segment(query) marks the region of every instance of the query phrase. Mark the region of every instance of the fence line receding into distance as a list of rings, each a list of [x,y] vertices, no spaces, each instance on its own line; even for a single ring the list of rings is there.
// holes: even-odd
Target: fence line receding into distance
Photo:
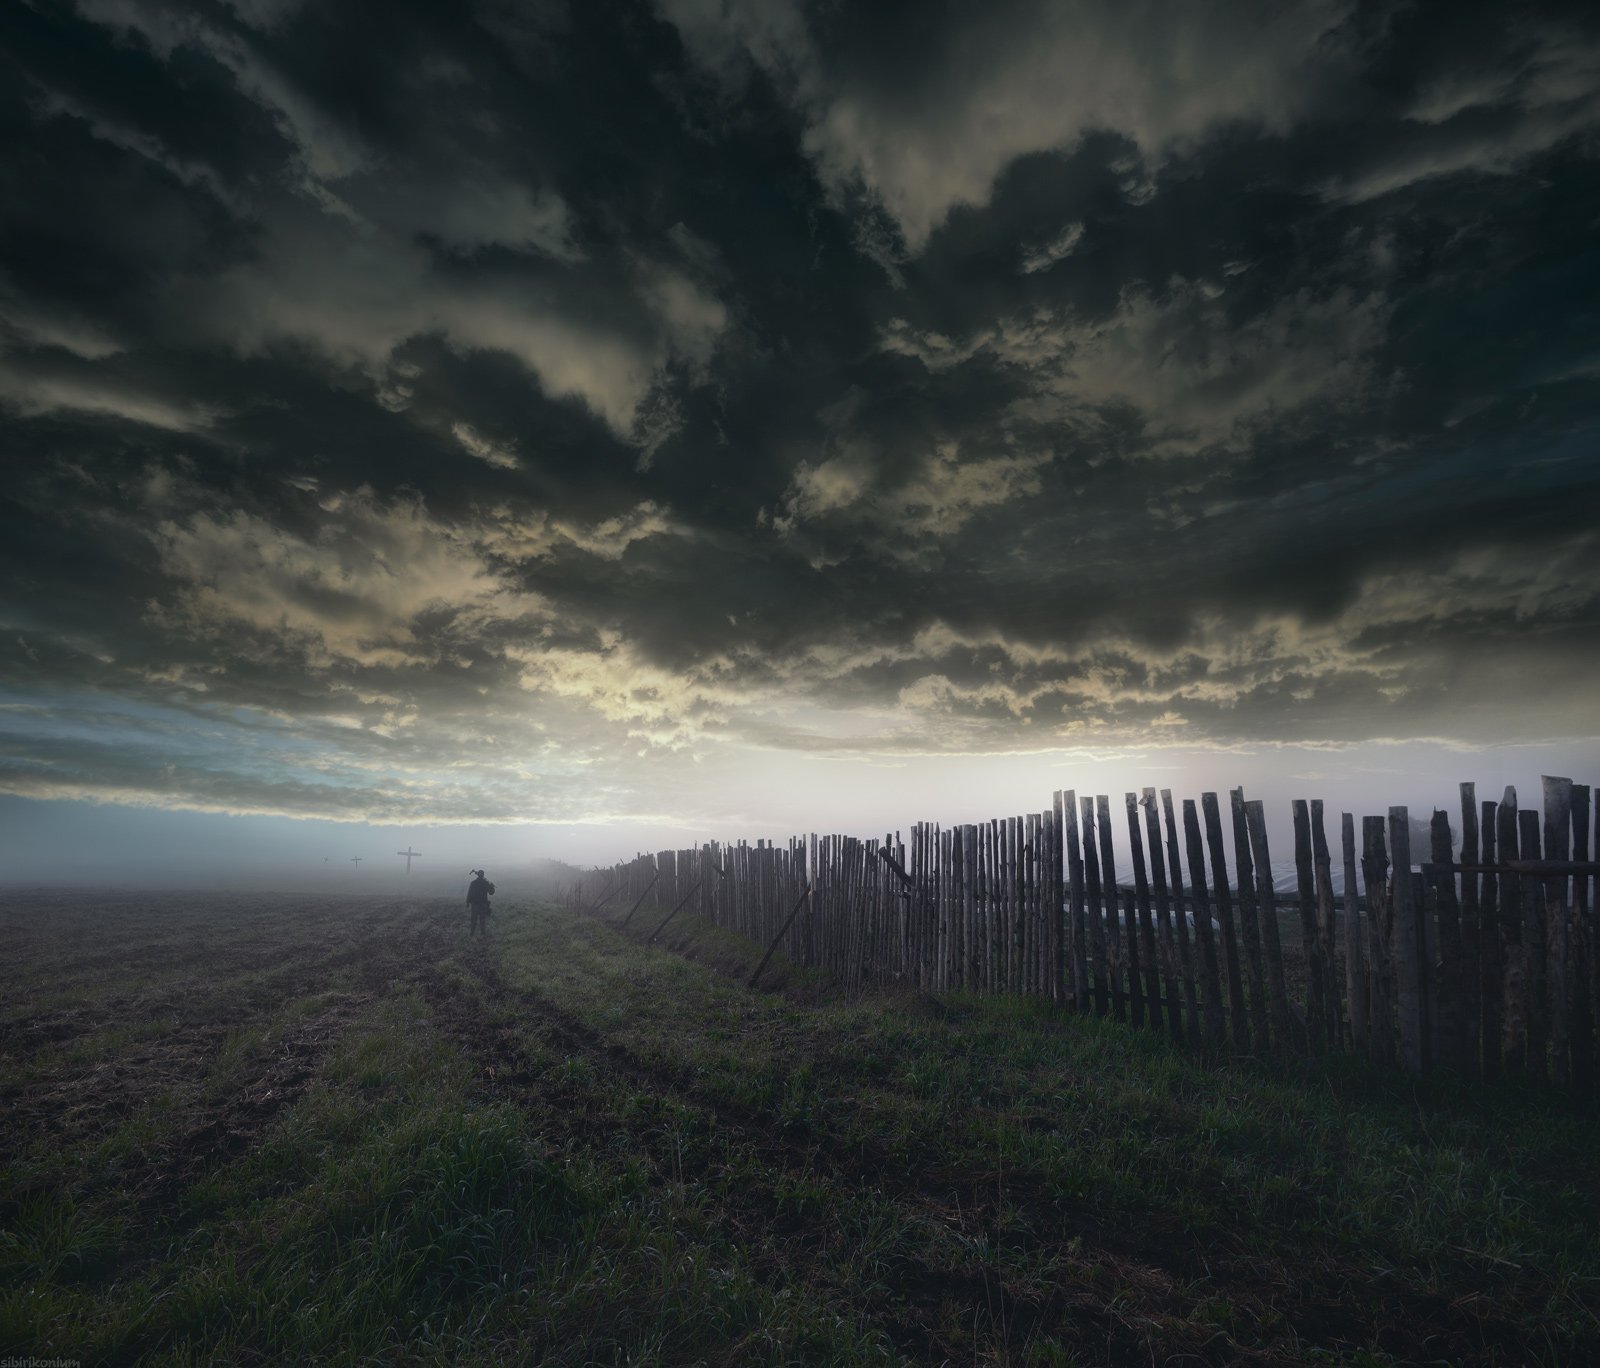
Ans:
[[[619,898],[688,912],[832,975],[849,990],[888,985],[1032,996],[1242,1054],[1354,1052],[1416,1071],[1439,1067],[1484,1080],[1517,1070],[1594,1093],[1600,996],[1591,851],[1600,852],[1600,818],[1588,786],[1546,777],[1540,810],[1519,808],[1514,787],[1479,806],[1472,783],[1461,784],[1458,832],[1445,811],[1433,812],[1426,849],[1416,849],[1406,807],[1360,819],[1344,813],[1331,844],[1321,800],[1292,803],[1296,892],[1276,891],[1263,805],[1232,789],[1226,813],[1214,792],[1175,805],[1169,790],[1125,794],[1126,865],[1116,863],[1111,799],[1058,791],[1051,810],[947,828],[925,822],[879,841],[831,834],[663,851],[602,869],[567,894],[572,906],[590,911]],[[1335,895],[1334,859],[1339,858],[1344,896]]]

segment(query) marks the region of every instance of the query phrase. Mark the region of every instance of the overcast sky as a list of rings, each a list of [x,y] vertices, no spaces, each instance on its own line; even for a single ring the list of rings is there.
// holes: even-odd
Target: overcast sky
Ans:
[[[596,859],[710,837],[967,820],[1047,805],[1051,790],[1248,785],[1353,803],[1454,801],[1454,779],[1533,784],[1543,769],[1600,780],[1596,677],[1600,648],[1600,21],[1594,6],[1100,1],[849,5],[778,0],[401,4],[24,0],[0,11],[0,425],[0,778],[11,872],[137,830],[141,859],[170,862],[216,833],[302,832],[309,855],[426,830],[451,859],[530,852]]]

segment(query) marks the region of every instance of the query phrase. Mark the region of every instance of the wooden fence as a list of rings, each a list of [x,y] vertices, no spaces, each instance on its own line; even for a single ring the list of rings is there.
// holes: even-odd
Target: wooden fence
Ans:
[[[1590,831],[1600,854],[1600,812],[1591,813],[1591,789],[1562,778],[1544,778],[1542,810],[1519,808],[1515,789],[1478,806],[1472,783],[1461,784],[1458,834],[1445,811],[1434,811],[1427,850],[1414,850],[1407,808],[1357,820],[1346,812],[1331,846],[1321,800],[1292,802],[1296,894],[1276,892],[1263,806],[1233,789],[1226,818],[1215,792],[1175,805],[1169,790],[1126,793],[1127,868],[1116,863],[1111,799],[1058,792],[1049,811],[950,827],[924,823],[880,841],[832,835],[665,851],[599,870],[567,892],[572,907],[593,912],[610,905],[654,934],[684,910],[831,974],[849,990],[884,985],[1031,995],[1236,1053],[1354,1051],[1416,1071],[1439,1067],[1488,1080],[1515,1069],[1591,1093],[1596,1089],[1596,1023],[1600,1001]],[[1343,896],[1335,896],[1334,848],[1341,862]]]

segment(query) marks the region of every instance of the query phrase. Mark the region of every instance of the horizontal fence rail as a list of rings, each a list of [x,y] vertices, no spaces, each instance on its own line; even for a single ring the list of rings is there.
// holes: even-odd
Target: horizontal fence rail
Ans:
[[[566,892],[571,907],[596,913],[612,902],[672,910],[640,919],[656,935],[682,910],[829,974],[850,991],[902,983],[927,990],[1029,995],[1238,1054],[1352,1052],[1418,1072],[1438,1067],[1488,1081],[1515,1070],[1590,1094],[1596,1091],[1600,977],[1592,886],[1600,870],[1600,811],[1592,811],[1590,786],[1547,776],[1540,810],[1519,808],[1515,788],[1479,805],[1472,782],[1460,785],[1459,827],[1437,810],[1418,849],[1405,806],[1359,820],[1345,812],[1331,845],[1321,800],[1292,802],[1295,893],[1276,888],[1263,805],[1232,789],[1225,811],[1215,792],[1175,805],[1170,790],[1129,792],[1115,818],[1109,796],[1057,792],[1050,810],[951,827],[925,822],[879,840],[831,834],[663,851],[599,870]],[[1119,865],[1113,823],[1125,822],[1126,851]]]

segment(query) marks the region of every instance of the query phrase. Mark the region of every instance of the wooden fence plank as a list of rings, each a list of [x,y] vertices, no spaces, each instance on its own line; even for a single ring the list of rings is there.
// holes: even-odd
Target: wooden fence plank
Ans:
[[[1439,990],[1435,998],[1438,1021],[1435,1037],[1439,1044],[1438,1063],[1463,1075],[1472,1072],[1462,1015],[1467,977],[1461,941],[1460,921],[1454,874],[1451,868],[1452,836],[1447,812],[1436,809],[1432,815],[1430,834],[1440,959],[1438,964]]]
[[[1344,883],[1344,939],[1346,962],[1346,993],[1349,1012],[1352,1051],[1359,1056],[1369,1051],[1369,1004],[1365,952],[1366,938],[1359,901],[1354,816],[1350,813],[1341,813],[1341,842]]]
[[[1096,835],[1100,850],[1101,877],[1107,914],[1108,948],[1108,972],[1112,985],[1114,1009],[1118,1020],[1128,1019],[1134,995],[1133,985],[1125,971],[1129,964],[1117,885],[1108,795],[1096,795]]]
[[[1546,916],[1547,971],[1549,988],[1552,1066],[1557,1084],[1571,1086],[1570,1046],[1573,987],[1570,977],[1571,968],[1568,875],[1547,877],[1543,882]],[[1568,861],[1571,853],[1572,779],[1543,775],[1543,859],[1556,862]]]
[[[1129,926],[1131,981],[1135,995],[1135,1025],[1145,1024],[1145,1009],[1149,1009],[1149,1025],[1152,1030],[1160,1029],[1159,973],[1156,961],[1155,940],[1151,909],[1149,884],[1137,812],[1137,795],[1130,792],[1124,794],[1134,881],[1134,901],[1130,905],[1137,909],[1138,924]]]
[[[1480,1065],[1485,1082],[1496,1081],[1502,1076],[1504,1056],[1504,973],[1505,957],[1499,896],[1500,884],[1496,875],[1483,874],[1479,893],[1480,1047]],[[1497,852],[1498,803],[1483,799],[1480,810],[1480,860],[1489,865],[1495,865]]]
[[[1504,957],[1503,978],[1499,989],[1503,1005],[1502,1057],[1509,1066],[1520,1073],[1527,1069],[1524,939],[1522,908],[1522,882],[1516,874],[1507,871],[1498,876],[1498,896]],[[1514,786],[1506,786],[1496,812],[1496,841],[1498,848],[1498,862],[1502,867],[1520,858],[1520,826],[1517,794]]]
[[[1204,1038],[1200,1022],[1196,965],[1185,907],[1177,827],[1170,788],[1161,792],[1162,811],[1165,823],[1168,870],[1170,874],[1175,931],[1177,936],[1179,961],[1178,970],[1184,993],[1188,1034],[1195,1042]]]
[[[1313,1053],[1323,1053],[1327,1044],[1326,1025],[1325,990],[1321,949],[1316,916],[1316,895],[1308,804],[1303,798],[1292,801],[1293,830],[1301,939],[1307,970],[1307,1003],[1306,1020],[1308,1048]]]
[[[1481,875],[1464,872],[1461,877],[1461,944],[1463,983],[1462,991],[1461,1028],[1463,1032],[1463,1052],[1471,1078],[1482,1077],[1483,984],[1479,885]],[[1479,818],[1473,782],[1462,782],[1459,789],[1462,819],[1461,860],[1462,864],[1476,864],[1480,859]]]
[[[1258,1053],[1265,1054],[1270,1049],[1268,995],[1257,900],[1256,883],[1245,801],[1242,788],[1229,790],[1234,832],[1236,871],[1241,923],[1250,978],[1250,1010],[1254,1046]]]
[[[1047,909],[1049,932],[1049,996],[1058,1003],[1065,1001],[1068,991],[1068,975],[1065,939],[1063,935],[1064,923],[1063,870],[1063,793],[1057,790],[1053,796],[1053,806],[1047,817]]]
[[[1581,1034],[1574,1046],[1573,1066],[1578,1074],[1578,1094],[1592,1099],[1600,1095],[1600,1051],[1594,1037],[1600,1029],[1600,947],[1595,940],[1595,899],[1590,896],[1590,882],[1596,875],[1583,874],[1573,879],[1573,922],[1579,937],[1578,995],[1584,1012]],[[1588,861],[1589,853],[1590,784],[1573,784],[1573,860]],[[1595,843],[1600,847],[1600,811],[1595,811]]]
[[[1030,995],[1037,995],[1039,988],[1039,942],[1040,938],[1039,877],[1039,847],[1040,837],[1038,815],[1031,813],[1023,815],[1024,847],[1022,856],[1024,937],[1024,964],[1023,991]]]
[[[976,991],[980,984],[980,964],[979,960],[980,942],[978,921],[976,864],[977,854],[977,827],[973,824],[966,824],[961,829],[962,840],[964,949],[963,986]]]
[[[1092,796],[1086,795],[1080,801],[1080,809],[1085,885],[1085,916],[1092,976],[1095,1016],[1104,1017],[1110,1010],[1109,968],[1107,952],[1105,904],[1097,845]]]
[[[1429,1040],[1426,1001],[1426,977],[1421,918],[1410,873],[1411,867],[1409,813],[1404,805],[1389,808],[1389,840],[1394,862],[1391,883],[1394,912],[1394,936],[1400,1052],[1400,1063],[1411,1072],[1421,1073],[1428,1064]]]
[[[995,850],[994,845],[994,825],[993,820],[978,824],[979,900],[982,951],[984,962],[984,980],[988,993],[999,993],[1005,991],[999,954],[1000,944],[997,918],[993,895]]]
[[[1216,945],[1212,925],[1212,902],[1208,892],[1204,850],[1197,811],[1193,800],[1184,800],[1182,805],[1190,884],[1194,902],[1194,922],[1199,952],[1204,999],[1205,1037],[1214,1047],[1221,1046],[1225,1039],[1224,1005]],[[1247,1047],[1248,1038],[1243,1029],[1242,1013],[1236,1005],[1235,1046],[1241,1050]]]
[[[1239,948],[1240,936],[1230,891],[1218,798],[1216,792],[1204,792],[1201,802],[1205,820],[1207,846],[1211,864],[1211,882],[1223,938],[1224,968],[1227,978],[1233,1046],[1241,1054],[1250,1048],[1249,1022]]]
[[[1597,1088],[1595,1028],[1600,1015],[1600,978],[1596,978],[1594,913],[1589,891],[1592,875],[1583,874],[1574,877],[1572,910],[1574,943],[1574,963],[1573,974],[1575,1006],[1572,1048],[1574,1090],[1581,1096],[1593,1098]],[[1574,783],[1571,796],[1572,856],[1576,862],[1588,862],[1590,848],[1591,786]]]
[[[1345,1044],[1345,1002],[1341,977],[1338,972],[1339,920],[1333,889],[1331,857],[1326,835],[1324,805],[1322,799],[1313,799],[1310,805],[1310,820],[1316,895],[1317,928],[1324,976],[1325,1010],[1324,1024],[1329,1049],[1342,1050]],[[1353,893],[1346,910],[1353,906]]]
[[[1291,1050],[1301,1043],[1292,1021],[1282,957],[1278,915],[1263,804],[1259,799],[1244,804],[1256,881],[1256,893],[1267,972],[1275,1047],[1281,1052]]]
[[[1547,961],[1546,913],[1543,881],[1533,876],[1521,876],[1519,880],[1523,926],[1524,974],[1523,992],[1526,1029],[1526,1068],[1533,1077],[1542,1080],[1547,1076],[1550,1030]],[[1541,859],[1540,814],[1535,809],[1523,809],[1517,813],[1520,855],[1523,860]]]
[[[1183,1040],[1185,1035],[1184,1017],[1179,1003],[1178,974],[1179,969],[1160,828],[1154,788],[1145,788],[1138,805],[1144,810],[1146,832],[1149,842],[1151,888],[1160,940],[1158,954],[1163,991],[1166,1002],[1169,1029],[1174,1039]],[[1199,1038],[1197,1029],[1192,1038]]]
[[[1074,1003],[1079,1015],[1090,1012],[1090,967],[1087,902],[1084,861],[1080,834],[1078,802],[1075,790],[1067,790],[1063,797],[1064,843],[1066,852],[1069,896],[1069,959],[1073,983]]]

